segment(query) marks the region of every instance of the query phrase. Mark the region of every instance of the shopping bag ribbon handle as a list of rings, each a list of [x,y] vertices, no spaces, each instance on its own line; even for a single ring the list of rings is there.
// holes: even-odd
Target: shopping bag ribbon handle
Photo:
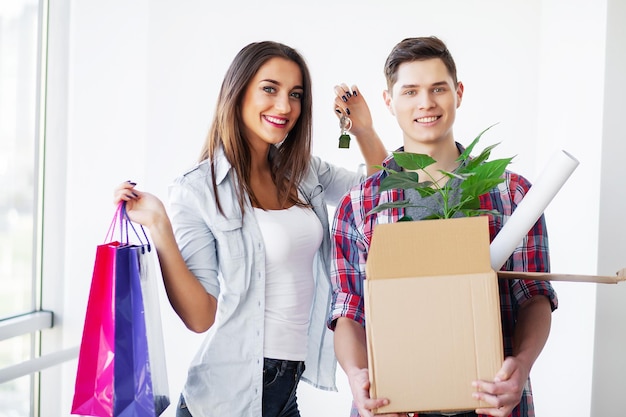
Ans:
[[[119,210],[121,239],[120,242],[125,244],[129,244],[129,238],[128,231],[130,226],[141,245],[142,249],[142,253],[145,253],[146,246],[149,253],[151,250],[151,245],[148,238],[143,225],[139,225],[145,240],[145,242],[139,234],[133,224],[127,212],[126,207],[126,200],[119,203],[121,207]],[[122,234],[125,230],[125,241]]]

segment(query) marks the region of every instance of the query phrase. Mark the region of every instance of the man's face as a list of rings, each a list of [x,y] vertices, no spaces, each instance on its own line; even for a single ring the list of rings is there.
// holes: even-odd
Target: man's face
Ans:
[[[397,79],[391,91],[384,91],[385,102],[390,111],[396,118],[400,127],[403,131],[405,150],[422,153],[438,144],[449,140],[454,141],[453,131],[456,109],[460,106],[463,92],[463,85],[459,82],[455,87],[454,82],[442,60],[437,58],[427,60],[407,62],[400,65],[397,72]]]

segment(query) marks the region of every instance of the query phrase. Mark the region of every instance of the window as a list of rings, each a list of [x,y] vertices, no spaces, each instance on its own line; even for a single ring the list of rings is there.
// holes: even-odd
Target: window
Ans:
[[[42,12],[38,0],[0,0],[0,327],[0,371],[32,359],[37,353],[37,333],[15,334],[12,329],[22,329],[29,327],[15,317],[27,317],[38,308],[39,275],[37,270],[38,260],[37,193],[39,116],[41,60],[41,32]],[[24,417],[32,415],[33,401],[36,376],[26,375],[0,383],[0,401],[4,417]]]

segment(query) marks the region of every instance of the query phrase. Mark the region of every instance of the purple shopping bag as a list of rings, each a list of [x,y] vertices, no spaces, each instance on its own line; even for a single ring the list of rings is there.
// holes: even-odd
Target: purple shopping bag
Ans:
[[[154,396],[152,386],[143,301],[140,280],[139,257],[144,246],[127,245],[118,247],[116,255],[115,317],[115,346],[113,417],[155,417]]]
[[[113,417],[155,417],[160,415],[169,404],[169,398],[165,368],[165,362],[158,301],[153,293],[157,289],[154,286],[157,272],[147,259],[152,250],[144,230],[145,244],[132,225],[123,205],[121,213],[123,226],[128,234],[128,227],[132,228],[141,244],[137,245],[124,244],[117,248],[115,271],[116,280],[115,291],[115,352],[114,375]],[[157,362],[151,367],[151,360]]]

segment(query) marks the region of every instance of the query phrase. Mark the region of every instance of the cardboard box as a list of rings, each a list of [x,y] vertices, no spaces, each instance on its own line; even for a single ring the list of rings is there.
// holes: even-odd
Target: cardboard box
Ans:
[[[435,411],[449,412],[474,409],[486,405],[472,398],[473,388],[470,382],[476,379],[492,380],[503,363],[503,350],[498,285],[498,279],[528,279],[561,280],[584,282],[616,282],[624,280],[624,274],[613,277],[603,277],[556,274],[509,272],[496,274],[490,263],[488,220],[486,216],[479,217],[380,224],[375,228],[368,256],[364,289],[367,345],[372,398],[390,398],[390,405],[377,409],[376,413]]]

